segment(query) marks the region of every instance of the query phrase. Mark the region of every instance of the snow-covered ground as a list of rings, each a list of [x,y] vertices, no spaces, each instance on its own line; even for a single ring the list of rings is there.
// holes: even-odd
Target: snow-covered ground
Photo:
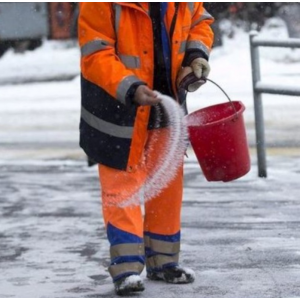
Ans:
[[[182,240],[180,262],[184,265],[194,269],[197,281],[190,285],[172,285],[145,280],[146,291],[136,297],[152,298],[300,298],[300,251],[299,192],[300,159],[283,156],[271,156],[268,180],[257,178],[255,164],[249,174],[238,180],[230,183],[206,182],[201,173],[198,165],[193,158],[188,159],[185,168],[184,199],[182,213]],[[107,270],[109,262],[109,253],[100,206],[100,194],[96,168],[88,168],[83,161],[73,160],[36,160],[32,161],[8,161],[0,163],[0,270],[0,298],[108,298],[115,297],[111,280]]]
[[[78,143],[78,126],[80,106],[79,50],[75,42],[67,42],[45,41],[44,45],[34,51],[18,55],[9,50],[0,60],[0,99],[1,103],[0,118],[0,138],[1,144],[20,143],[20,148],[34,141],[46,145],[53,142],[69,142]],[[244,114],[250,146],[255,145],[253,100],[249,43],[249,36],[241,30],[235,28],[235,37],[231,39],[225,38],[223,47],[215,48],[212,52],[210,61],[211,69],[210,79],[214,80],[228,93],[232,100],[241,100],[246,107]],[[300,134],[298,129],[300,125],[299,113],[300,109],[300,97],[269,95],[264,94],[263,102],[267,145],[272,147],[285,144],[291,147],[300,146]],[[262,81],[268,83],[295,86],[300,82],[300,49],[276,48],[260,48]],[[208,82],[202,88],[188,96],[188,104],[190,112],[216,103],[227,102],[226,98],[216,86]],[[279,20],[274,20],[261,32],[261,36],[268,38],[287,37],[286,29]],[[5,157],[12,156],[8,153],[3,153]],[[55,81],[74,78],[68,81]],[[25,84],[11,85],[16,82]]]
[[[96,168],[87,168],[84,155],[78,146],[78,129],[80,110],[79,49],[73,42],[55,42],[45,41],[41,48],[20,55],[9,51],[0,60],[0,280],[0,297],[114,297],[111,281],[107,273],[108,253],[99,201],[100,194]],[[210,61],[212,70],[209,78],[215,81],[235,100],[240,100],[246,105],[245,120],[252,156],[252,169],[245,177],[230,183],[207,183],[203,177],[196,160],[191,150],[185,166],[186,174],[182,220],[182,262],[196,270],[197,280],[193,285],[175,286],[146,281],[146,290],[141,297],[300,297],[299,265],[300,225],[299,219],[300,133],[300,97],[263,95],[269,174],[267,179],[258,179],[255,151],[254,120],[249,41],[248,34],[236,28],[234,39],[224,38],[224,47],[213,49]],[[300,83],[300,50],[267,48],[261,50],[262,79],[269,83],[294,86]],[[191,111],[228,100],[212,83],[208,83],[197,92],[188,96],[188,106]],[[287,37],[285,27],[277,20],[270,24],[260,33],[268,38]]]

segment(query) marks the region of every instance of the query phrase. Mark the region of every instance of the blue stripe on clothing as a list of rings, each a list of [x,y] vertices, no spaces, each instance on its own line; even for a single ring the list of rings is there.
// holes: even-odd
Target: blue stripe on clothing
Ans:
[[[117,228],[118,227],[113,226],[112,224],[108,223],[107,228],[107,236],[111,246],[112,246],[125,243],[143,243],[143,239],[135,235]]]
[[[180,241],[181,233],[182,232],[178,231],[179,232],[173,235],[162,235],[149,232],[144,232],[144,235],[150,237],[152,239],[161,240],[159,241],[174,242],[178,242]]]
[[[130,256],[122,256],[114,258],[111,262],[111,265],[119,264],[123,263],[134,262],[141,262],[139,263],[144,264],[145,262],[145,256],[141,256],[134,255]]]
[[[178,263],[172,262],[170,263],[164,264],[163,266],[159,267],[155,267],[153,268],[147,267],[147,272],[160,272],[165,269],[173,267],[179,266]]]
[[[145,247],[145,251],[146,257],[152,257],[152,256],[160,254],[163,255],[172,257],[172,256],[176,255],[176,253],[170,254],[159,252],[154,251],[149,247]]]
[[[171,57],[170,42],[168,32],[165,24],[164,19],[168,6],[168,2],[161,2],[160,6],[161,8],[160,12],[161,12],[161,32],[163,51],[164,57],[167,74],[167,78],[170,86],[171,86]]]

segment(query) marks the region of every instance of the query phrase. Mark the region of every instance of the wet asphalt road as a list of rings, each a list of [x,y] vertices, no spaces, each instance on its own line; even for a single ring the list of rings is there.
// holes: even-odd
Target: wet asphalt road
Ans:
[[[300,157],[275,156],[270,158],[269,179],[260,179],[256,178],[256,165],[253,165],[251,172],[240,180],[228,183],[209,183],[205,181],[195,160],[191,158],[186,162],[185,192],[182,219],[182,240],[181,263],[196,270],[197,279],[193,285],[176,286],[150,282],[145,279],[146,291],[137,297],[204,297],[216,298],[225,297],[300,297],[300,163]],[[36,298],[53,297],[115,297],[112,284],[107,271],[109,260],[101,211],[99,187],[96,168],[87,168],[84,160],[34,160],[19,162],[0,162],[1,195],[0,199],[0,298],[29,297]]]

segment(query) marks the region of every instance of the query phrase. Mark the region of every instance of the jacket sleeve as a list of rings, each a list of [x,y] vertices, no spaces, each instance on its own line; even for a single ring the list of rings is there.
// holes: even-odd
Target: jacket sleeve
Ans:
[[[195,58],[202,57],[208,60],[209,56],[212,46],[214,38],[214,34],[210,25],[213,23],[214,19],[205,9],[203,6],[203,2],[189,2],[188,5],[191,12],[191,26],[187,43],[186,50],[186,54],[184,59],[183,66],[189,65]]]
[[[131,71],[126,68],[117,55],[115,50],[116,42],[115,22],[114,18],[113,3],[105,2],[82,2],[80,5],[80,10],[78,22],[78,32],[79,44],[81,52],[81,68],[82,76],[87,80],[99,86],[113,97],[126,105],[126,94],[132,85],[140,84],[142,82]]]

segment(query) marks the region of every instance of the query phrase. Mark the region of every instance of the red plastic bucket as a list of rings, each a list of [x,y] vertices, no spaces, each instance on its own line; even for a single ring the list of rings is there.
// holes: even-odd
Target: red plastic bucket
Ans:
[[[215,105],[201,109],[192,113],[187,116],[187,122],[190,141],[203,173],[208,181],[222,181],[227,182],[241,177],[248,173],[250,169],[250,156],[244,123],[243,114],[245,107],[241,101],[233,101]]]

